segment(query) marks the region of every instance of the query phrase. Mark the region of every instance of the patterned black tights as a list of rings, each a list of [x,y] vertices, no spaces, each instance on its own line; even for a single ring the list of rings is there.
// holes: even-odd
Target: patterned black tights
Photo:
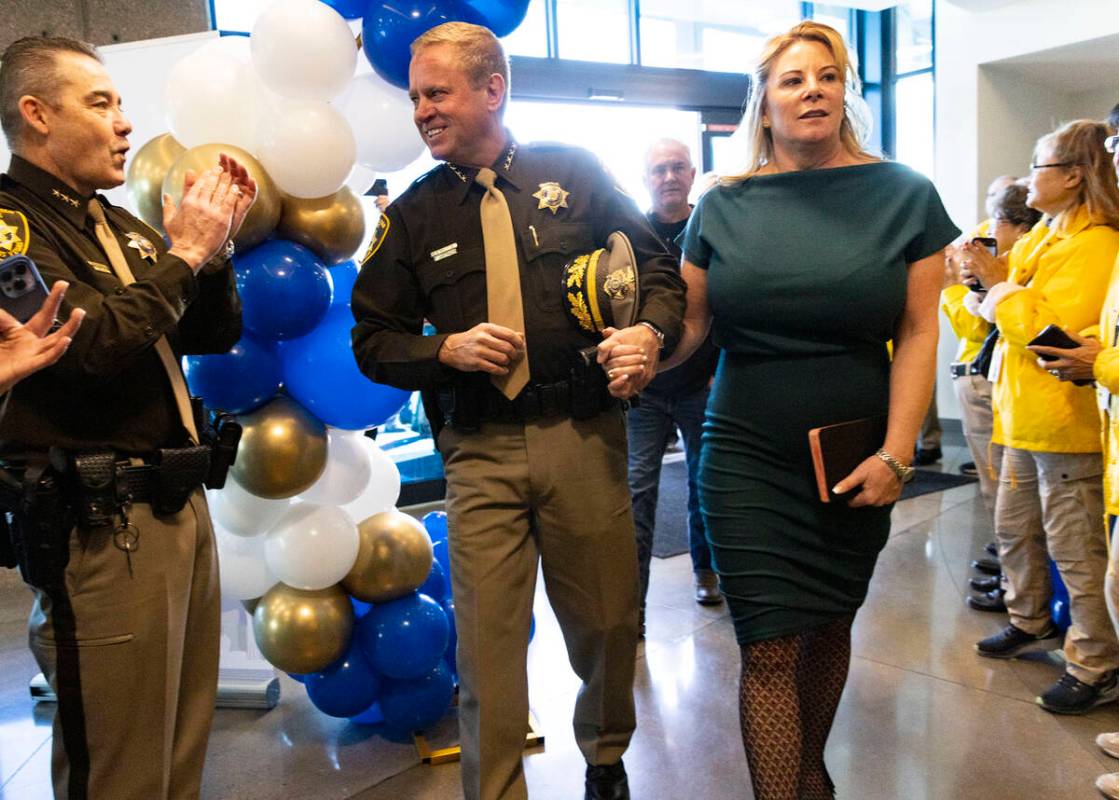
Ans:
[[[824,749],[847,677],[850,659],[850,631],[853,617],[847,616],[800,634],[755,642],[742,647],[742,672],[740,688],[740,719],[744,745],[756,800],[831,800],[834,796],[834,786],[824,764]]]

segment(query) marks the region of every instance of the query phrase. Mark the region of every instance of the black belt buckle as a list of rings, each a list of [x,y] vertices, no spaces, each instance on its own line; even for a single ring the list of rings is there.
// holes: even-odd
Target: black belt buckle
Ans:
[[[953,379],[966,376],[971,374],[971,362],[952,362],[949,368],[950,374]]]

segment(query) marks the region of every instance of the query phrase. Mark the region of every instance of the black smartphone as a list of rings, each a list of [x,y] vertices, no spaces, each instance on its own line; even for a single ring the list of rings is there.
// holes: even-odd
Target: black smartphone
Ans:
[[[998,247],[997,240],[993,237],[974,237],[972,242],[986,248],[993,257],[997,257],[998,253]],[[987,291],[976,278],[970,282],[966,284],[972,291],[980,292]]]
[[[1062,349],[1074,349],[1080,346],[1063,329],[1053,323],[1046,327],[1027,344],[1031,346],[1038,345]],[[1037,353],[1038,358],[1047,362],[1056,360],[1059,356]],[[1092,380],[1074,380],[1074,384],[1080,386],[1092,384]]]
[[[367,195],[376,197],[379,196],[388,196],[387,180],[383,178],[377,178],[374,182],[371,188],[368,190]]]
[[[24,255],[12,255],[0,261],[0,307],[14,317],[21,323],[26,323],[40,308],[48,296],[48,290],[33,260]]]

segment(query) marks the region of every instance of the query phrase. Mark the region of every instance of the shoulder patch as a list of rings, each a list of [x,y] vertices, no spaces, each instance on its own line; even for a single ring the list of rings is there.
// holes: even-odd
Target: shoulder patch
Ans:
[[[30,234],[28,222],[24,214],[17,210],[0,208],[0,257],[25,254],[29,248],[30,240]]]
[[[375,255],[387,237],[390,227],[390,222],[387,216],[382,213],[373,232],[372,237],[361,263],[362,267]]]

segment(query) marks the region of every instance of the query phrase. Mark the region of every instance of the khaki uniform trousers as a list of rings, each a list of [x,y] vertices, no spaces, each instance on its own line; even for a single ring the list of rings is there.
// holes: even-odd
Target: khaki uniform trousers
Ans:
[[[961,421],[964,435],[977,470],[980,493],[989,511],[993,511],[998,484],[998,476],[1002,458],[1002,446],[992,442],[993,416],[991,401],[991,384],[983,375],[969,375],[953,378],[953,385],[961,413]]]
[[[626,436],[621,412],[613,409],[589,420],[551,419],[528,423],[486,423],[474,434],[444,428],[438,440],[445,464],[450,555],[457,628],[463,787],[466,800],[520,800],[528,795],[521,761],[528,722],[527,648],[539,560],[549,601],[558,618],[572,668],[582,681],[574,712],[574,737],[588,764],[616,763],[626,749],[635,726],[633,686],[637,640],[637,558],[627,479]]]
[[[996,535],[1003,572],[1007,580],[1006,603],[1012,625],[1036,635],[1051,627],[1051,589],[1046,556],[1054,560],[1069,593],[1071,621],[1063,646],[1069,673],[1089,685],[1098,682],[1107,672],[1119,667],[1119,644],[1108,614],[1104,593],[1104,581],[1108,558],[1103,525],[1102,456],[1095,453],[1050,453],[1006,447],[1004,451],[995,514]]]
[[[53,724],[52,776],[56,798],[107,800],[155,800],[199,797],[203,766],[216,695],[220,634],[220,596],[214,536],[203,491],[199,488],[179,513],[157,518],[148,504],[133,504],[128,517],[140,532],[139,547],[130,558],[113,544],[112,528],[74,530],[62,594],[38,590],[29,620],[31,649],[59,700]]]

